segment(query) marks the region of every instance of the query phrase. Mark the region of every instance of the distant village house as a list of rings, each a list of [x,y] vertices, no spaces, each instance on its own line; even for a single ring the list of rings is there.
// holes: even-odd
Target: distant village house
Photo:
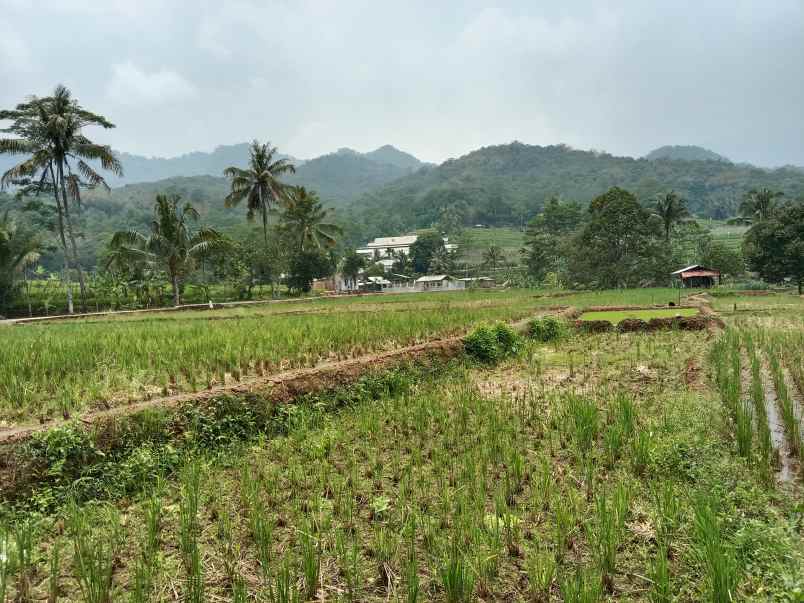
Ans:
[[[701,265],[691,265],[671,273],[672,278],[679,280],[681,287],[686,288],[709,288],[720,283],[721,272]]]

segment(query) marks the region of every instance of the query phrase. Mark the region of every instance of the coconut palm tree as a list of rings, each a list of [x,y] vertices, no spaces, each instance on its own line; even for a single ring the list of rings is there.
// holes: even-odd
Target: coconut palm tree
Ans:
[[[245,199],[247,203],[247,218],[251,221],[259,211],[261,216],[266,246],[268,238],[268,213],[278,204],[284,203],[287,199],[287,185],[280,181],[280,176],[295,172],[295,167],[286,159],[274,159],[277,149],[269,144],[261,144],[255,140],[250,147],[249,167],[244,169],[233,166],[226,168],[223,173],[230,181],[230,192],[224,200],[226,207],[235,207]]]
[[[746,222],[764,221],[770,218],[776,208],[778,199],[784,196],[783,191],[773,191],[766,188],[758,190],[754,189],[748,192],[743,199],[739,208],[740,213]]]
[[[484,265],[492,270],[496,270],[500,264],[501,264],[505,261],[505,257],[502,248],[496,245],[490,245],[483,253],[482,257]]]
[[[686,206],[686,201],[673,191],[672,192],[657,196],[655,204],[655,213],[661,219],[665,242],[669,243],[672,230],[675,225],[681,222],[690,215]]]
[[[10,185],[18,186],[23,194],[52,194],[56,203],[58,232],[65,259],[65,276],[68,299],[68,312],[73,313],[72,287],[70,281],[70,267],[78,271],[82,310],[86,310],[86,284],[78,253],[76,230],[71,212],[72,206],[80,211],[81,189],[101,186],[109,189],[106,181],[91,164],[95,163],[116,175],[122,175],[122,167],[109,146],[95,144],[83,134],[83,128],[97,126],[106,129],[115,128],[105,117],[84,109],[65,86],[59,85],[49,97],[34,97],[10,110],[0,111],[0,120],[10,120],[12,124],[0,132],[11,134],[11,138],[0,138],[0,154],[28,155],[28,158],[5,172],[0,179],[0,189]]]
[[[217,231],[207,228],[193,229],[191,224],[199,219],[199,214],[189,202],[180,207],[181,198],[177,195],[164,195],[160,194],[156,196],[154,207],[154,217],[148,235],[133,231],[120,231],[114,234],[110,243],[111,258],[118,259],[125,258],[129,261],[138,262],[162,269],[167,275],[172,287],[174,306],[181,304],[181,285],[183,280],[195,267],[201,255],[213,248],[224,246],[226,241]]]
[[[23,230],[12,220],[7,212],[0,217],[0,309],[4,308],[15,289],[15,282],[18,274],[26,265],[30,265],[38,259],[41,248],[41,241],[30,233]]]
[[[337,237],[342,234],[342,228],[326,221],[329,210],[323,208],[318,196],[313,192],[309,192],[303,187],[294,187],[289,191],[287,205],[281,216],[283,228],[297,244],[300,251],[308,251],[314,249],[333,248],[337,243]]]

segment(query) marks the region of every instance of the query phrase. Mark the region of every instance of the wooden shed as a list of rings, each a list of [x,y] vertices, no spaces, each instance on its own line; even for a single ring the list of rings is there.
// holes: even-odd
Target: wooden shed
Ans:
[[[692,265],[670,273],[674,279],[678,279],[682,287],[687,288],[709,288],[720,282],[721,272],[701,265]]]

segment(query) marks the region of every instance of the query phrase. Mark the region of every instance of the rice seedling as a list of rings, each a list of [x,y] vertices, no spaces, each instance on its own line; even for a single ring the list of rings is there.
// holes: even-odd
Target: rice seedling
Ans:
[[[302,548],[301,553],[301,562],[305,588],[304,592],[306,599],[313,599],[318,589],[321,565],[321,559],[320,544],[310,533],[304,532],[301,535]]]
[[[545,550],[537,549],[529,558],[527,570],[531,594],[534,600],[545,602],[549,601],[551,588],[555,578],[557,566],[554,555]]]
[[[296,587],[295,580],[291,572],[288,558],[286,557],[283,562],[279,571],[275,576],[274,583],[270,586],[268,596],[270,603],[300,603],[303,599],[301,594]]]
[[[186,574],[186,598],[193,603],[202,603],[204,599],[204,582],[199,541],[200,529],[198,516],[200,497],[200,490],[202,469],[199,463],[191,463],[186,467],[182,476],[182,482],[181,497],[179,503],[179,545]]]
[[[61,592],[60,584],[61,566],[61,542],[55,541],[51,546],[49,557],[49,567],[47,595],[47,603],[57,603]],[[2,585],[0,585],[0,601],[3,601],[3,596]]]
[[[32,519],[25,519],[15,523],[13,531],[15,569],[17,577],[16,582],[16,599],[20,601],[30,601],[33,575],[35,570],[34,547],[34,538],[36,527]]]
[[[115,558],[120,548],[122,535],[117,511],[110,507],[102,507],[98,509],[80,509],[74,502],[68,509],[68,525],[73,544],[73,570],[84,600],[88,603],[113,603],[113,577]]]
[[[594,573],[585,573],[579,569],[574,575],[561,581],[560,586],[561,595],[565,603],[594,603],[600,600],[602,595],[600,577]]]
[[[472,572],[463,555],[454,542],[449,548],[446,558],[439,569],[439,572],[446,599],[448,603],[463,603],[470,600],[474,589],[474,577]]]
[[[140,537],[139,550],[135,562],[131,599],[133,603],[144,603],[150,600],[159,566],[159,553],[163,511],[158,486],[147,499],[144,508],[145,514],[142,532]]]
[[[614,590],[613,576],[616,570],[616,557],[618,549],[623,539],[625,520],[628,504],[628,494],[623,484],[618,484],[610,498],[602,494],[598,495],[596,502],[596,516],[594,522],[588,530],[592,546],[601,575],[601,579],[606,591],[610,593]]]
[[[652,432],[641,428],[630,441],[630,460],[632,470],[636,476],[644,476],[650,464],[651,455],[654,445],[654,436]]]
[[[670,603],[673,599],[671,588],[670,580],[667,545],[660,539],[655,556],[651,563],[648,574],[652,584],[649,594],[649,598],[652,603]]]
[[[9,580],[13,573],[14,569],[14,560],[10,540],[11,540],[9,532],[5,525],[0,524],[0,601],[5,601]]]
[[[709,597],[713,603],[729,603],[735,600],[737,596],[738,566],[733,553],[723,540],[720,524],[712,501],[702,497],[695,505],[695,524],[699,557],[704,565]]]

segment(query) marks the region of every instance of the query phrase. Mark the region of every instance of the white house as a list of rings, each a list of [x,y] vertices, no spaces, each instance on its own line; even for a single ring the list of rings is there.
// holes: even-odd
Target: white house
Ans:
[[[384,260],[391,258],[392,255],[401,253],[409,256],[411,247],[419,237],[414,234],[394,237],[379,237],[370,242],[364,247],[356,249],[357,254],[365,256],[369,259]],[[448,243],[448,237],[444,237],[445,248],[449,251],[453,251],[457,249],[457,245]],[[392,261],[386,266],[385,262],[383,265],[389,268]]]

